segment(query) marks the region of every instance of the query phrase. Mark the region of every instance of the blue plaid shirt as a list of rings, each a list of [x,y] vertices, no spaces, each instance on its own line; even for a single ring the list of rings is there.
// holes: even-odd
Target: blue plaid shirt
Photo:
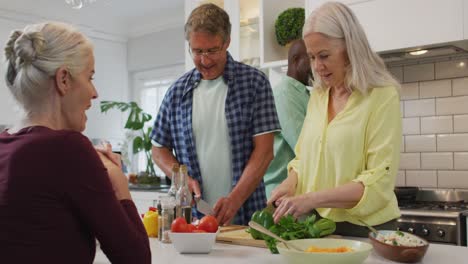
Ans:
[[[232,188],[236,185],[240,178],[253,150],[253,136],[259,134],[280,129],[270,83],[264,74],[255,68],[234,61],[228,52],[223,77],[228,87],[228,91],[225,104],[225,111],[231,146],[232,156]],[[196,68],[181,76],[169,89],[162,103],[151,134],[151,139],[161,145],[175,150],[175,155],[178,161],[188,166],[189,174],[200,183],[201,189],[203,180],[198,162],[192,128],[192,101],[193,91],[201,81],[201,74]],[[248,198],[235,216],[234,223],[246,225],[255,211],[265,208],[266,203],[265,189],[263,180]]]

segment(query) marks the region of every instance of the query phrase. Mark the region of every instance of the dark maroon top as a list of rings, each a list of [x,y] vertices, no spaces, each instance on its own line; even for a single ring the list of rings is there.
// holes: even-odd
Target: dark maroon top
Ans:
[[[97,238],[103,251],[112,263],[151,263],[151,256],[148,238],[134,204],[131,200],[117,201],[105,167],[88,139],[80,133],[65,130],[57,131],[44,127],[37,126],[23,129],[15,134],[9,134],[5,131],[0,134],[0,263],[93,263]]]

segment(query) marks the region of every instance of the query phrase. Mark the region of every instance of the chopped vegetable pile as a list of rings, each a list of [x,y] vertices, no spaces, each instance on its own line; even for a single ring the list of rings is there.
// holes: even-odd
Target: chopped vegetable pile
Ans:
[[[316,215],[312,215],[308,217],[303,221],[297,221],[290,215],[282,217],[278,223],[274,224],[272,214],[270,210],[264,209],[253,214],[251,220],[260,224],[285,240],[317,238],[332,234],[336,228],[336,224],[331,220],[323,218],[316,221]],[[268,247],[273,254],[279,253],[276,246],[277,240],[252,229],[248,229],[254,239],[264,239]]]

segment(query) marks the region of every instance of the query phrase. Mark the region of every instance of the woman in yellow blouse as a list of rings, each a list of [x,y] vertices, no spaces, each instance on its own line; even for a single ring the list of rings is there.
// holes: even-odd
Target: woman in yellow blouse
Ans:
[[[309,213],[314,209],[323,217],[347,224],[362,225],[362,221],[370,225],[380,225],[400,217],[397,201],[393,191],[399,164],[401,137],[401,124],[399,94],[400,86],[387,70],[381,58],[372,51],[362,27],[351,10],[342,3],[328,2],[316,9],[307,20],[304,26],[303,35],[312,68],[316,78],[309,102],[307,113],[302,130],[295,149],[296,157],[288,166],[288,178],[274,190],[268,203],[273,203],[278,207],[274,214],[275,221],[285,214],[290,214],[296,217]]]

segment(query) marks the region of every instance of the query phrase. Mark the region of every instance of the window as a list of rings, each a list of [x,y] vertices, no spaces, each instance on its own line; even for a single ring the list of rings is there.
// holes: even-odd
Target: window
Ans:
[[[133,96],[139,104],[141,108],[152,116],[152,121],[147,122],[148,126],[153,126],[155,120],[160,107],[166,93],[169,88],[184,72],[184,65],[178,65],[167,68],[135,73],[134,76],[135,92]],[[146,168],[146,160],[143,153],[140,153],[138,157],[138,164],[139,168]],[[155,164],[155,170],[157,175],[164,177],[165,175],[159,167]]]

